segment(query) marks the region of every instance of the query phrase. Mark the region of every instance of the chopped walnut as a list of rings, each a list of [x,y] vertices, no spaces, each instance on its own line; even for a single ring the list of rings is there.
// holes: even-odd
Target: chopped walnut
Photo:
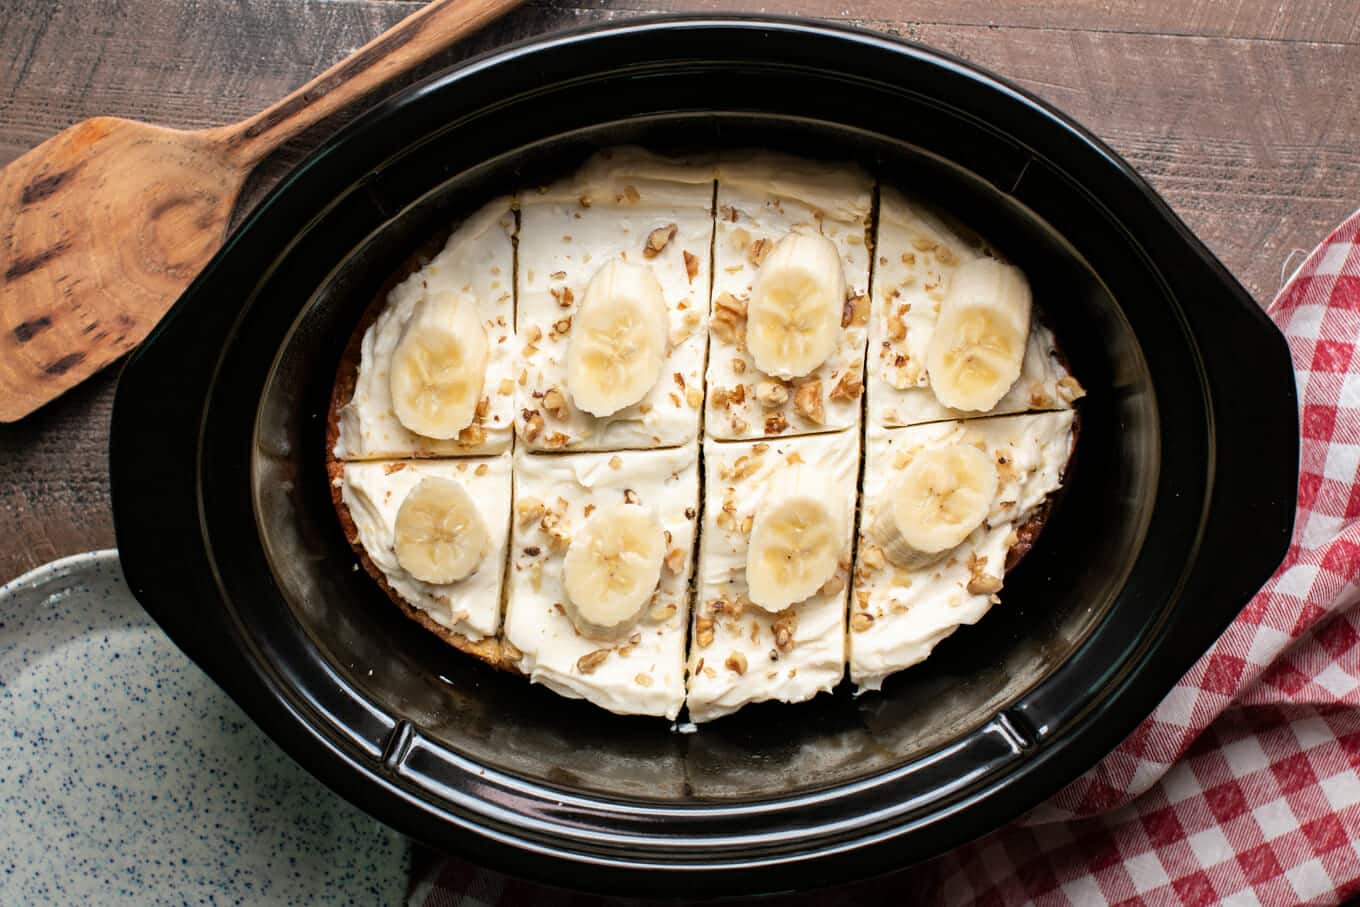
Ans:
[[[678,547],[674,547],[666,555],[664,559],[665,566],[673,573],[678,575],[682,572],[686,557],[685,551]]]
[[[500,381],[498,388],[500,395],[507,396],[513,394],[514,384],[512,380],[507,378]]]
[[[460,446],[465,447],[475,447],[484,443],[486,436],[486,431],[482,426],[473,424],[459,432],[458,439]]]
[[[653,681],[650,675],[643,673],[639,673],[635,675],[634,682],[640,686],[647,687],[652,686]]]
[[[875,620],[873,616],[867,612],[863,611],[856,611],[850,618],[850,627],[853,632],[863,632],[867,630],[871,627]]]
[[[712,618],[704,617],[697,617],[695,625],[695,640],[697,645],[701,648],[705,648],[713,642],[714,636],[714,623]]]
[[[619,455],[613,455],[608,462],[609,467],[613,470],[619,470],[624,463]]]
[[[703,393],[697,388],[689,388],[686,392],[686,401],[691,408],[699,408],[703,400]]]
[[[667,621],[677,613],[678,609],[676,603],[672,602],[655,609],[651,612],[650,616],[653,621],[658,623]]]
[[[479,421],[484,420],[489,412],[490,402],[489,397],[482,397],[478,402],[475,408],[474,415],[474,420]]]
[[[978,573],[968,579],[968,591],[975,595],[990,595],[995,592],[1001,592],[1001,577],[992,575],[988,573]]]
[[[541,518],[544,513],[544,506],[542,501],[535,497],[526,497],[517,502],[516,507],[517,518],[521,527]]]
[[[567,308],[573,304],[574,300],[574,294],[570,288],[565,286],[558,288],[551,288],[550,293],[560,307]]]
[[[863,382],[862,375],[858,369],[848,369],[828,395],[831,401],[852,401],[858,399],[863,389]]]
[[[1036,385],[1032,391],[1030,397],[1030,402],[1031,406],[1037,409],[1044,409],[1052,406],[1053,402],[1041,386]]]
[[[547,391],[542,400],[544,408],[557,419],[563,420],[569,416],[569,408],[565,397],[560,390],[554,387]]]
[[[567,316],[558,320],[553,323],[553,333],[558,336],[563,336],[570,332],[572,324],[572,316]]]
[[[906,325],[900,316],[896,313],[890,313],[887,319],[887,328],[889,339],[896,341],[900,341],[904,339],[906,335]]]
[[[1066,402],[1071,403],[1086,396],[1086,392],[1076,378],[1070,375],[1065,375],[1058,380],[1056,388],[1059,397]]]
[[[616,197],[616,201],[626,201],[630,203],[637,203],[640,199],[640,192],[632,185],[630,184],[625,186],[622,193]]]
[[[479,465],[474,469],[474,474],[478,476],[484,476],[488,471],[488,465],[484,463]]]
[[[769,409],[776,409],[783,406],[789,399],[788,389],[781,381],[765,379],[756,384],[755,397],[762,407]]]
[[[929,252],[937,248],[937,244],[933,241],[927,238],[921,237],[917,237],[912,240],[911,244],[915,250],[925,252]]]
[[[875,571],[883,568],[886,562],[882,549],[875,545],[866,542],[861,546],[860,559],[860,565],[871,571]]]
[[[734,373],[741,374],[745,372],[747,367],[746,362],[740,358],[733,358],[732,363],[732,368]]]
[[[948,247],[943,245],[938,245],[935,250],[935,258],[941,265],[950,266],[958,263],[958,259],[954,252]]]
[[[806,382],[799,386],[795,392],[794,401],[795,410],[805,419],[817,425],[821,425],[825,420],[825,415],[822,397],[822,384],[820,380]]]
[[[713,334],[725,343],[736,345],[744,333],[747,307],[745,301],[734,296],[730,293],[724,292],[715,300],[711,328]]]
[[[724,663],[724,665],[727,669],[743,676],[747,669],[747,661],[744,655],[738,651],[734,651],[729,654]]]
[[[640,502],[640,498],[636,492],[632,489],[624,489],[624,498],[626,503],[631,504],[637,504]]]
[[[549,448],[556,449],[561,449],[565,447],[570,443],[570,437],[560,431],[556,431],[547,437],[546,443]]]
[[[776,648],[782,652],[787,652],[792,648],[797,624],[797,611],[790,609],[780,616],[773,622],[772,627]]]
[[[383,470],[385,475],[390,475],[406,468],[407,464],[404,462],[396,462],[385,465]]]
[[[536,343],[542,339],[543,333],[541,327],[537,325],[532,325],[526,332],[526,338],[530,344]]]
[[[788,429],[787,420],[783,413],[777,413],[766,418],[765,423],[765,430],[767,434],[779,434]]]
[[[743,419],[734,414],[730,420],[730,424],[733,431],[738,434],[744,433],[748,428],[748,423]]]
[[[554,280],[565,280],[566,276],[566,272],[560,270],[554,272],[550,274],[550,278]]]
[[[769,239],[761,238],[751,243],[747,250],[747,257],[751,264],[757,267],[761,265],[771,249],[773,244]]]
[[[848,299],[843,308],[841,327],[848,327],[852,325],[863,325],[867,323],[869,316],[869,297],[863,293],[858,293]]]
[[[577,671],[582,674],[592,674],[599,667],[603,664],[611,653],[611,649],[606,648],[595,650],[580,657],[576,663]]]
[[[522,413],[525,423],[525,430],[524,435],[526,440],[531,442],[538,438],[544,427],[544,420],[540,413],[536,410],[525,409]]]
[[[643,252],[644,257],[648,259],[654,258],[661,253],[676,234],[678,228],[676,224],[673,223],[653,229],[649,234],[644,245]]]
[[[692,282],[698,273],[700,260],[698,256],[694,255],[687,250],[682,250],[688,281]]]

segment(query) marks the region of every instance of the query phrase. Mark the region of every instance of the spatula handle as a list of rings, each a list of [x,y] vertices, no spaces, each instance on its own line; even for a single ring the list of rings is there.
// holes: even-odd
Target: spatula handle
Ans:
[[[245,121],[212,131],[214,139],[221,143],[229,156],[243,168],[248,168],[279,145],[393,77],[424,62],[521,3],[523,0],[434,0],[277,103]]]

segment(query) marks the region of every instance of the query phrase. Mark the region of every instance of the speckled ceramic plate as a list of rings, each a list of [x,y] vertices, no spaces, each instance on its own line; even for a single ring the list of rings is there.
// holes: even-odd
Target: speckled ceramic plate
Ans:
[[[329,792],[281,752],[212,681],[186,658],[143,611],[124,583],[115,551],[102,551],[58,560],[0,587],[0,806],[0,903],[213,903],[218,904],[399,903],[405,894],[410,856],[408,841]]]

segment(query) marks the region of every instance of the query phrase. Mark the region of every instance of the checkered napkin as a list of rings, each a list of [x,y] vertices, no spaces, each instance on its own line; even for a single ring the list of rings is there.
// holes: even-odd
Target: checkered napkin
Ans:
[[[983,839],[895,877],[811,895],[802,902],[819,905],[889,903],[1092,905],[1330,905],[1360,891],[1360,355],[1360,215],[1358,211],[1308,257],[1268,310],[1287,336],[1295,364],[1302,414],[1300,483],[1294,535],[1285,562],[1234,623],[1139,728],[1104,761],[1027,816]],[[434,866],[414,888],[411,903],[428,907],[465,904],[595,904],[599,900],[527,885],[450,859]]]

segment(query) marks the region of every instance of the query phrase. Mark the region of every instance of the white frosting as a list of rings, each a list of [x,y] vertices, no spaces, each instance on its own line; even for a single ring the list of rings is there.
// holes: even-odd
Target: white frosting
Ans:
[[[699,495],[697,442],[661,451],[551,455],[517,453],[515,468],[516,515],[514,521],[505,639],[523,654],[517,666],[533,680],[571,698],[584,698],[615,713],[677,717],[684,700],[685,634],[689,611],[689,588]],[[669,538],[668,551],[680,550],[679,572],[665,565],[652,603],[634,631],[614,643],[581,637],[565,613],[562,565],[569,536],[584,523],[587,507],[622,501],[629,489],[641,504],[654,507]],[[556,511],[557,525],[545,527],[542,519],[522,520],[518,506],[533,497]],[[594,670],[583,673],[577,665],[582,657],[602,649],[610,652]],[[566,533],[555,546],[547,528]]]
[[[868,437],[858,558],[851,608],[850,674],[860,689],[878,689],[886,676],[925,660],[937,644],[961,625],[976,623],[999,599],[995,594],[974,594],[966,590],[974,573],[1003,578],[1006,555],[1015,540],[1014,532],[1059,484],[1073,444],[1073,413],[1068,410],[962,422],[951,421],[891,430],[871,429]],[[888,562],[876,570],[866,565],[866,550],[871,544],[863,535],[887,500],[888,489],[913,452],[923,449],[978,443],[998,462],[999,488],[988,517],[946,560],[924,568],[904,570]],[[855,613],[866,612],[874,619],[867,629],[855,630]]]
[[[340,481],[343,499],[358,530],[360,544],[400,598],[430,615],[436,622],[475,641],[498,633],[511,504],[511,456],[508,452],[496,456],[427,461],[345,463]],[[462,580],[447,584],[431,584],[412,577],[399,565],[393,549],[397,513],[407,494],[425,477],[449,478],[462,484],[478,507],[491,539],[489,549],[476,571]]]
[[[721,158],[718,166],[717,223],[714,250],[713,304],[726,292],[743,301],[748,300],[758,269],[750,256],[753,243],[763,240],[772,245],[791,232],[823,234],[836,245],[842,260],[848,297],[868,293],[870,256],[866,241],[872,202],[873,178],[855,166],[826,164],[769,153],[750,153]],[[793,381],[784,404],[767,408],[756,399],[757,383],[766,380],[741,342],[731,343],[712,331],[707,377],[708,407],[705,424],[708,437],[730,440],[810,433],[859,425],[861,407],[858,387],[853,396],[830,399],[833,390],[845,375],[862,376],[866,337],[865,326],[851,319],[829,359],[807,376]],[[803,417],[795,408],[793,390],[809,382],[818,382],[825,415],[820,425]],[[743,385],[744,400],[719,406],[712,390],[729,391]],[[743,320],[737,337],[745,336]],[[780,416],[787,427],[780,431]]]
[[[1020,378],[987,414],[954,410],[941,405],[932,391],[925,365],[927,348],[956,267],[979,256],[980,250],[963,239],[939,218],[886,185],[880,191],[878,234],[873,254],[877,255],[869,330],[868,405],[870,424],[889,428],[943,420],[1066,408],[1071,405],[1060,391],[1058,380],[1069,374],[1056,356],[1053,335],[1033,318]],[[889,334],[889,318],[895,314],[905,327],[905,336],[896,340]]]
[[[536,450],[645,449],[680,445],[697,438],[703,385],[712,221],[713,170],[708,164],[669,161],[633,148],[599,154],[571,177],[520,198],[521,223],[518,252],[517,374],[525,377],[516,387],[516,409],[521,440]],[[554,328],[577,311],[591,277],[614,256],[650,268],[661,286],[669,315],[671,348],[657,383],[642,401],[601,419],[572,406],[566,387],[566,356],[570,335]],[[673,224],[678,230],[659,254],[649,259],[642,253],[651,231]],[[567,410],[563,419],[543,407],[542,396],[555,387],[566,397]],[[530,439],[526,411],[541,416],[543,427]]]
[[[341,409],[335,455],[338,459],[357,460],[497,453],[510,448],[513,429],[515,360],[513,281],[514,277],[513,216],[508,197],[492,201],[466,220],[451,236],[439,255],[390,291],[387,305],[361,340],[361,358],[353,398]],[[487,335],[489,353],[483,392],[487,410],[477,423],[485,436],[470,431],[464,441],[431,439],[406,430],[393,411],[389,383],[390,360],[416,307],[428,292],[463,290],[474,295]]]
[[[845,615],[859,459],[858,432],[847,431],[814,436],[734,443],[704,442],[706,500],[691,651],[688,707],[691,719],[698,723],[728,714],[751,702],[770,700],[798,702],[833,688],[843,676],[845,663]],[[753,518],[765,500],[772,478],[787,467],[794,453],[819,482],[819,492],[844,522],[844,555],[834,580],[816,594],[776,616],[749,603],[745,578],[749,528],[747,517]],[[793,619],[792,646],[781,651],[776,647],[775,622],[788,618]],[[713,620],[713,642],[699,647],[699,620]],[[746,663],[740,672],[727,663],[735,653]]]

